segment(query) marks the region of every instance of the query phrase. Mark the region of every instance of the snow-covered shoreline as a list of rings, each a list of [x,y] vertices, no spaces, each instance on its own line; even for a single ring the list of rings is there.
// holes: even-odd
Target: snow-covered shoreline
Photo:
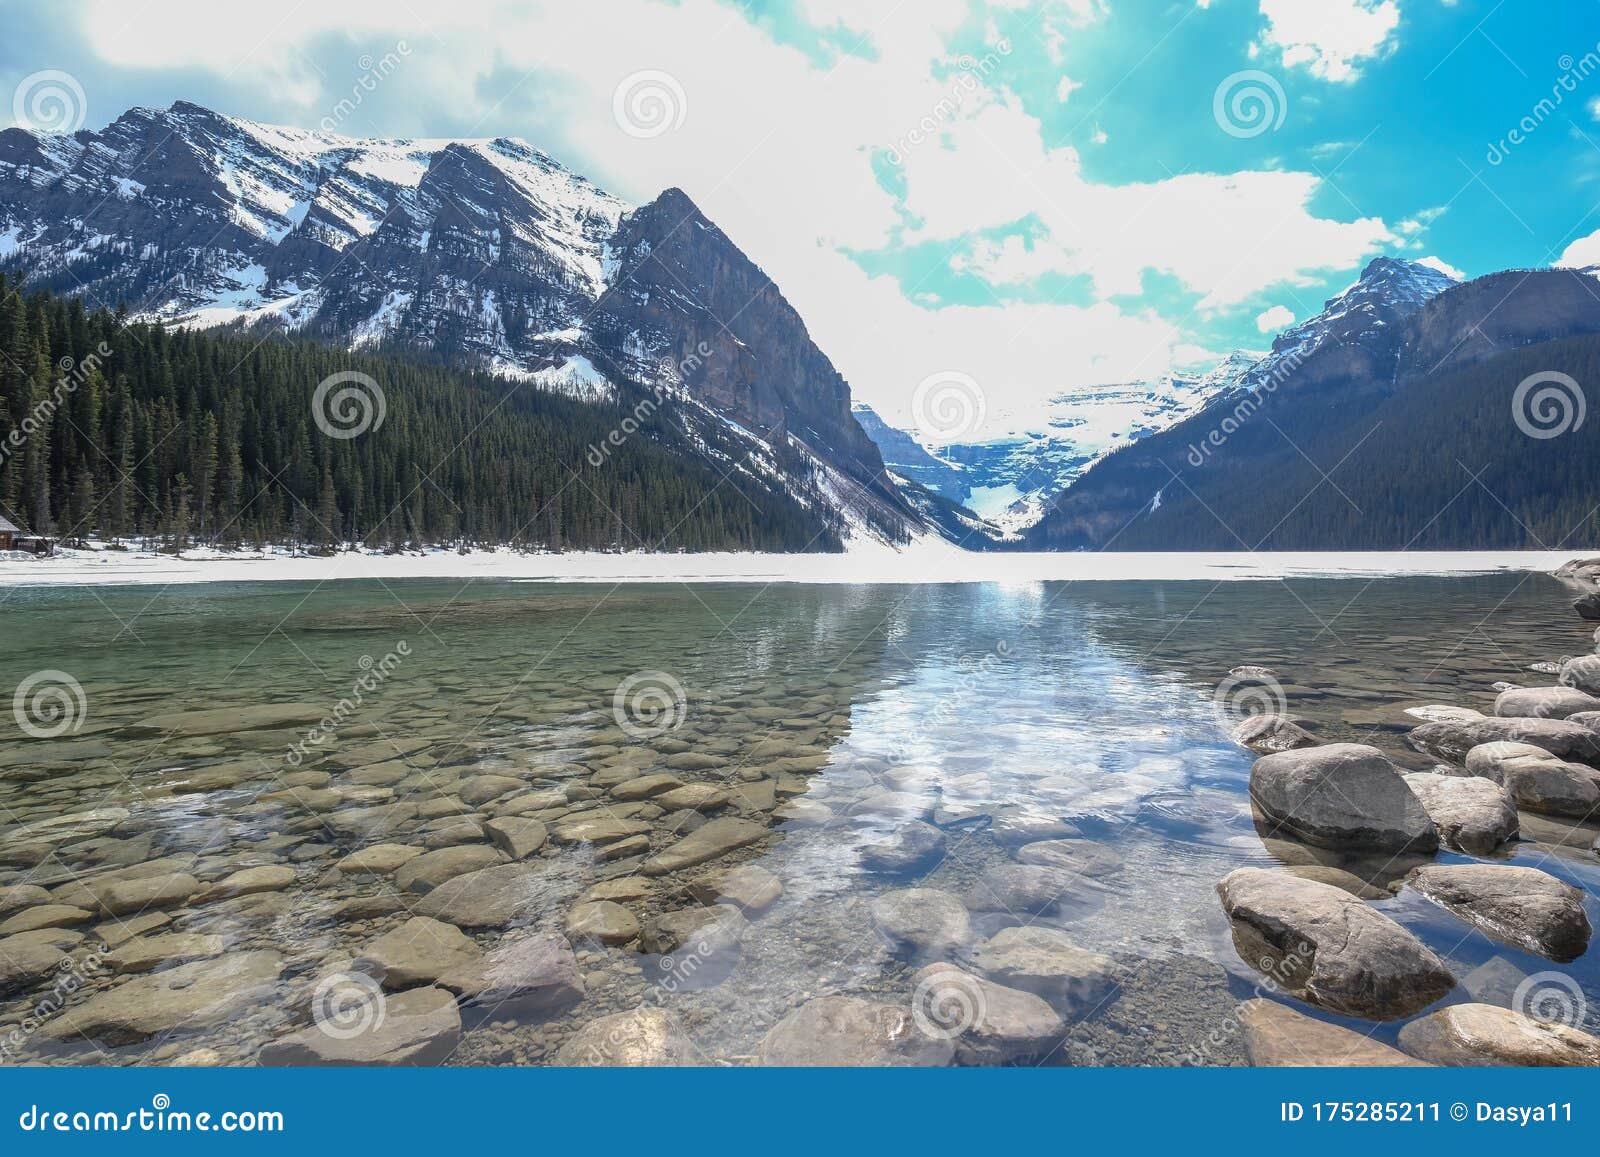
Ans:
[[[1595,552],[1576,549],[1548,552],[1151,553],[977,553],[926,540],[899,551],[867,546],[841,554],[762,554],[524,553],[503,549],[465,553],[443,549],[396,555],[348,552],[322,557],[276,553],[196,551],[177,556],[136,551],[62,550],[53,558],[0,555],[0,587],[187,584],[212,582],[467,579],[586,583],[717,582],[764,583],[937,583],[1146,580],[1241,581],[1320,576],[1369,577],[1551,571],[1572,557]]]

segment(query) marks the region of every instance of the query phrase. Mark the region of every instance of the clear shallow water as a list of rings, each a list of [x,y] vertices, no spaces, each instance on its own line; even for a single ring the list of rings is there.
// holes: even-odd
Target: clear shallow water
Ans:
[[[1213,889],[1225,873],[1244,864],[1335,863],[1385,886],[1411,865],[1352,861],[1258,837],[1244,797],[1252,756],[1226,740],[1211,696],[1230,667],[1257,662],[1280,673],[1290,709],[1323,739],[1373,742],[1410,767],[1430,762],[1403,747],[1404,707],[1435,702],[1489,709],[1495,680],[1546,683],[1525,667],[1594,645],[1552,579],[1511,575],[1480,578],[844,587],[584,586],[418,581],[7,592],[5,688],[42,669],[68,673],[84,688],[82,727],[58,738],[31,739],[6,721],[0,751],[0,882],[63,888],[155,859],[207,886],[244,867],[288,866],[293,882],[253,896],[161,902],[172,923],[150,931],[216,934],[231,954],[267,949],[282,954],[282,978],[222,1024],[181,1023],[120,1046],[34,1031],[42,986],[0,997],[0,1030],[23,1030],[15,1055],[43,1063],[166,1063],[205,1047],[226,1063],[249,1063],[263,1043],[307,1025],[318,983],[410,916],[420,894],[334,868],[344,855],[377,842],[427,846],[482,838],[460,830],[533,790],[571,797],[538,813],[552,827],[591,815],[635,822],[655,855],[698,823],[684,813],[610,795],[624,778],[662,771],[729,791],[728,814],[771,826],[770,836],[720,859],[650,880],[648,897],[625,902],[639,920],[697,904],[683,885],[724,866],[755,863],[783,881],[783,895],[745,930],[736,957],[684,984],[636,945],[577,944],[588,995],[558,1017],[466,1015],[455,1064],[549,1063],[574,1030],[605,1014],[658,1003],[678,1014],[705,1061],[747,1064],[766,1030],[803,999],[832,992],[905,1003],[915,965],[892,952],[872,923],[871,900],[906,885],[942,889],[966,900],[976,937],[1034,919],[1117,961],[1119,989],[1048,1056],[1053,1064],[1242,1063],[1230,1012],[1259,979],[1236,955]],[[1480,998],[1508,1004],[1517,975],[1559,970],[1585,993],[1591,1032],[1600,1009],[1596,951],[1562,967],[1493,942],[1405,892],[1376,903],[1428,942]],[[1105,851],[1101,867],[1042,917],[1008,911],[989,883],[1022,843],[1066,822]],[[596,882],[636,877],[643,859],[553,841],[534,856],[533,902],[511,924],[555,930]],[[903,825],[904,816],[848,814],[885,787],[910,792],[945,831],[944,854],[907,878],[864,869],[860,851]],[[1511,855],[1595,891],[1600,863],[1586,848],[1596,834],[1525,816],[1525,841]],[[153,718],[221,707],[239,726],[141,726]],[[489,773],[520,782],[497,799],[462,804],[469,780]],[[66,1003],[73,1007],[131,979],[98,968]],[[353,703],[329,739],[307,744],[306,728],[343,699]],[[110,807],[128,811],[65,833],[40,822]],[[273,703],[306,705],[291,724],[264,722],[256,712]],[[615,689],[638,675],[636,711],[614,712]],[[666,716],[649,716],[650,688],[662,686]],[[486,949],[504,929],[471,930]],[[100,918],[65,925],[99,936]],[[310,796],[282,798],[285,778]]]

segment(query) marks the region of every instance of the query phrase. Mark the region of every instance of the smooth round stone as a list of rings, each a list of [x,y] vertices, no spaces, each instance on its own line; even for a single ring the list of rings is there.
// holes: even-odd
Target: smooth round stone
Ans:
[[[1405,851],[1428,852],[1438,847],[1437,829],[1397,768],[1379,749],[1360,744],[1338,743],[1278,752],[1258,759],[1253,765],[1248,788],[1251,800],[1274,835],[1284,835],[1324,848],[1400,853]]]
[[[0,923],[0,937],[8,937],[16,934],[46,929],[63,927],[85,922],[92,918],[93,914],[86,910],[65,904],[44,904],[22,909]]]
[[[283,890],[296,882],[296,871],[292,868],[278,864],[241,869],[213,885],[195,899],[197,903],[204,903],[220,899],[239,897]]]
[[[407,845],[390,843],[373,845],[349,854],[338,861],[335,866],[340,872],[360,876],[382,876],[391,874],[413,859],[422,854],[422,849]]]
[[[871,911],[875,926],[894,948],[924,959],[945,957],[965,946],[972,936],[967,909],[958,897],[948,892],[929,888],[910,888],[883,893],[871,902]]]
[[[909,1007],[845,996],[822,996],[807,1001],[778,1022],[763,1038],[756,1057],[762,1066],[803,1067],[874,1067],[897,1066],[929,1067],[949,1065],[956,1050],[948,1037],[929,1035],[919,1027]]]
[[[502,862],[502,855],[498,850],[486,844],[471,844],[447,847],[427,852],[410,860],[398,869],[395,875],[395,883],[402,891],[425,894],[455,878]]]
[[[613,901],[602,900],[580,903],[567,914],[566,927],[569,935],[578,940],[596,940],[603,944],[616,945],[628,943],[639,936],[641,929],[640,921],[630,910]]]
[[[222,936],[196,933],[173,933],[164,935],[133,937],[122,942],[105,957],[105,963],[117,973],[143,973],[164,965],[179,964],[220,956],[225,950],[226,944]]]
[[[1560,962],[1574,961],[1587,950],[1592,930],[1584,908],[1584,892],[1536,868],[1507,864],[1432,864],[1414,869],[1406,881],[1414,890],[1496,939]]]
[[[1432,1064],[1452,1066],[1583,1067],[1600,1066],[1600,1038],[1561,1023],[1540,1021],[1513,1010],[1485,1004],[1457,1004],[1406,1024],[1399,1033],[1399,1046],[1409,1054]]]
[[[1503,691],[1495,700],[1494,714],[1501,717],[1527,717],[1564,719],[1579,713],[1600,710],[1600,699],[1574,686],[1518,688]]]
[[[439,987],[422,987],[384,997],[380,1013],[357,1007],[354,1017],[367,1017],[364,1029],[359,1019],[351,1026],[362,1031],[328,1031],[316,1024],[264,1045],[258,1053],[256,1062],[263,1067],[306,1066],[432,1066],[448,1061],[460,1044],[461,1020],[455,995]]]
[[[1504,843],[1516,839],[1519,833],[1519,820],[1514,802],[1505,789],[1493,781],[1475,776],[1444,775],[1415,771],[1403,777],[1438,830],[1441,841],[1448,846],[1473,855],[1487,855]]]
[[[778,900],[783,893],[783,884],[776,875],[757,865],[745,865],[690,882],[685,886],[689,894],[703,904],[730,903],[742,910],[748,916],[759,914]]]
[[[963,899],[968,908],[977,911],[1003,911],[1020,916],[1034,916],[1052,909],[1071,895],[1080,878],[1077,873],[1058,867],[1020,863],[999,865],[986,871],[964,895]]]
[[[379,979],[385,988],[397,990],[435,982],[442,976],[478,964],[481,954],[478,945],[454,926],[428,917],[416,916],[368,944],[356,960],[355,970],[371,973]]]
[[[1254,998],[1241,1003],[1237,1010],[1250,1062],[1257,1067],[1421,1067],[1426,1064],[1362,1033],[1310,1017],[1282,1003],[1262,998]]]
[[[684,1067],[705,1064],[704,1059],[676,1016],[661,1008],[647,1007],[598,1018],[582,1026],[562,1047],[557,1058],[558,1065],[581,1067]]]
[[[996,1066],[1036,1060],[1052,1052],[1065,1034],[1065,1024],[1045,1000],[1031,993],[999,985],[966,972],[952,964],[941,962],[926,966],[914,975],[913,1008],[922,1015],[923,1030],[954,1040],[957,1064],[969,1066]]]
[[[975,948],[971,962],[986,978],[1004,986],[1030,992],[1047,1001],[1064,1016],[1075,1017],[1093,1012],[1115,992],[1116,964],[1111,958],[1079,948],[1064,932],[1040,926],[1005,928]]]
[[[860,863],[865,869],[891,875],[909,874],[931,866],[945,855],[946,837],[941,830],[929,824],[915,820],[903,820],[887,833],[875,833],[869,836],[860,851]]]
[[[515,860],[524,860],[544,847],[548,837],[548,830],[545,824],[538,819],[519,817],[499,817],[484,822],[481,829],[494,846]]]
[[[1088,877],[1100,877],[1119,871],[1122,866],[1121,857],[1113,850],[1093,841],[1084,839],[1062,839],[1035,842],[1024,846],[1016,851],[1016,858],[1021,864],[1049,867]]]

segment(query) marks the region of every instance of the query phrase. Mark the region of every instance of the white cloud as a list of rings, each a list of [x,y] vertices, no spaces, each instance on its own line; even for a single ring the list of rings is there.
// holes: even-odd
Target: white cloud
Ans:
[[[1567,246],[1557,261],[1552,263],[1557,267],[1584,268],[1600,264],[1600,230],[1576,240]]]
[[[1457,280],[1466,280],[1466,275],[1459,269],[1447,263],[1437,256],[1430,255],[1417,259],[1416,264],[1431,268]]]
[[[1273,306],[1259,314],[1255,320],[1258,331],[1264,334],[1276,332],[1286,328],[1294,322],[1295,318],[1293,311],[1280,304]]]
[[[1267,23],[1259,43],[1266,47],[1279,49],[1285,66],[1305,66],[1312,75],[1329,81],[1346,82],[1355,79],[1360,63],[1392,50],[1401,12],[1396,0],[1260,0],[1260,10]]]
[[[1063,75],[1058,82],[1056,90],[1056,97],[1059,102],[1065,103],[1074,91],[1082,87],[1080,82],[1073,81],[1070,77]]]
[[[969,372],[985,387],[993,432],[1039,420],[1043,398],[1069,384],[1159,375],[1197,341],[1187,319],[1104,298],[1138,293],[1148,272],[1168,273],[1200,298],[1204,311],[1233,308],[1273,286],[1308,286],[1330,270],[1346,270],[1394,239],[1382,219],[1321,219],[1309,208],[1320,184],[1313,174],[1289,172],[1195,173],[1136,185],[1108,186],[1085,178],[1074,148],[1046,146],[1039,122],[1006,92],[1021,57],[1005,56],[929,139],[907,149],[893,192],[880,185],[872,161],[950,100],[956,32],[974,27],[967,1],[808,0],[803,11],[821,27],[848,29],[873,49],[820,64],[715,0],[615,0],[607,5],[455,0],[447,11],[377,0],[305,7],[291,21],[265,22],[241,38],[234,10],[210,0],[168,0],[162,21],[130,21],[120,0],[94,0],[83,7],[82,35],[101,59],[124,67],[199,72],[235,86],[241,113],[315,125],[354,78],[320,74],[308,64],[311,44],[408,41],[404,70],[362,109],[383,121],[349,126],[353,132],[428,135],[446,131],[524,136],[621,195],[642,201],[678,184],[775,280],[856,391],[893,421],[907,419],[914,384],[939,369]],[[1100,299],[1081,302],[934,307],[925,286],[867,274],[844,251],[873,251],[903,242],[943,244],[960,265],[997,287],[1027,284],[1047,273],[1086,276]],[[613,121],[612,94],[622,78],[641,70],[665,70],[684,88],[688,111],[680,128],[645,141],[623,133]],[[1099,0],[1056,0],[1041,26],[1048,42],[1067,43],[1074,29],[1104,13]]]

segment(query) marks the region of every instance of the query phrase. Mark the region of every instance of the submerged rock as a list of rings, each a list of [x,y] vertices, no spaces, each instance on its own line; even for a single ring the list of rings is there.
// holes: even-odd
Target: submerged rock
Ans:
[[[1452,1066],[1600,1066],[1600,1038],[1563,1024],[1540,1021],[1513,1010],[1485,1004],[1457,1004],[1404,1025],[1399,1034],[1400,1047],[1409,1054],[1434,1064]]]
[[[894,948],[921,959],[943,958],[965,946],[972,939],[967,909],[960,899],[948,892],[929,888],[910,888],[885,893],[872,900],[871,911],[875,926]]]
[[[1325,848],[1395,852],[1433,850],[1439,842],[1435,825],[1394,764],[1377,749],[1363,745],[1342,743],[1276,753],[1257,760],[1252,768],[1249,791],[1256,808],[1276,831]]]
[[[919,820],[906,820],[899,823],[889,832],[869,836],[860,851],[860,863],[865,869],[889,875],[908,875],[929,867],[944,856],[946,849],[946,837],[940,829]]]
[[[922,1031],[909,1008],[852,997],[824,996],[810,999],[779,1021],[766,1035],[757,1050],[758,1063],[764,1066],[826,1067],[941,1067],[951,1064],[956,1050],[951,1040]]]
[[[266,998],[282,972],[282,957],[275,951],[262,950],[240,953],[188,964],[142,976],[96,994],[83,1003],[67,1008],[40,1027],[40,1034],[49,1039],[74,1040],[81,1036],[112,1046],[135,1043],[179,1027],[187,1030],[208,1029],[224,1023]]]
[[[973,965],[987,978],[1005,986],[1030,992],[1046,1000],[1065,1017],[1074,1018],[1090,1014],[1113,996],[1116,985],[1117,966],[1111,958],[1080,948],[1068,935],[1055,929],[1039,926],[1005,928],[977,947],[971,957]]]
[[[1233,926],[1234,941],[1242,958],[1294,995],[1335,1012],[1385,1021],[1412,1015],[1450,992],[1456,981],[1439,957],[1398,924],[1342,889],[1267,869],[1241,868],[1227,875],[1217,889]]]
[[[1247,716],[1232,728],[1230,735],[1234,742],[1260,754],[1268,754],[1317,745],[1317,739],[1297,724],[1274,714],[1265,713]]]
[[[1031,993],[1000,985],[967,972],[951,964],[942,962],[928,965],[914,974],[913,1019],[920,1018],[924,1032],[954,1040],[956,1063],[969,1066],[993,1066],[1035,1061],[1052,1052],[1065,1035],[1066,1025],[1045,1000]]]
[[[641,930],[640,921],[629,909],[613,901],[602,900],[579,903],[567,915],[566,926],[568,934],[578,940],[590,940],[609,945],[625,944],[637,938]]]
[[[568,1039],[558,1054],[557,1065],[581,1067],[684,1067],[705,1064],[704,1059],[676,1016],[660,1008],[645,1007],[598,1018],[584,1025]]]
[[[1280,1002],[1261,998],[1254,998],[1240,1003],[1238,1014],[1251,1064],[1261,1067],[1423,1067],[1425,1063],[1361,1033],[1308,1016]]]
[[[429,1066],[441,1064],[452,1056],[460,1042],[461,1020],[454,994],[440,988],[426,986],[389,996],[367,1026],[357,1031],[329,1031],[317,1024],[263,1045],[257,1055],[257,1064],[267,1067],[304,1066]]]
[[[433,983],[442,976],[478,965],[481,955],[478,945],[454,926],[428,917],[416,916],[369,943],[356,960],[355,969],[374,974],[387,989],[395,990]]]
[[[768,829],[756,823],[737,817],[724,817],[710,820],[674,844],[646,860],[640,870],[647,876],[660,876],[708,861],[765,838],[769,833]]]
[[[1437,864],[1416,868],[1407,880],[1416,891],[1500,941],[1562,962],[1574,960],[1586,951],[1592,930],[1584,909],[1583,891],[1536,868],[1502,864]]]
[[[510,933],[471,967],[443,975],[439,984],[460,994],[469,1003],[503,1017],[549,1016],[564,1011],[584,999],[587,989],[569,941],[557,933]]]
[[[1517,811],[1510,794],[1501,786],[1485,778],[1417,772],[1402,776],[1437,828],[1441,841],[1452,848],[1474,855],[1487,855],[1503,843],[1517,838],[1520,829]]]

